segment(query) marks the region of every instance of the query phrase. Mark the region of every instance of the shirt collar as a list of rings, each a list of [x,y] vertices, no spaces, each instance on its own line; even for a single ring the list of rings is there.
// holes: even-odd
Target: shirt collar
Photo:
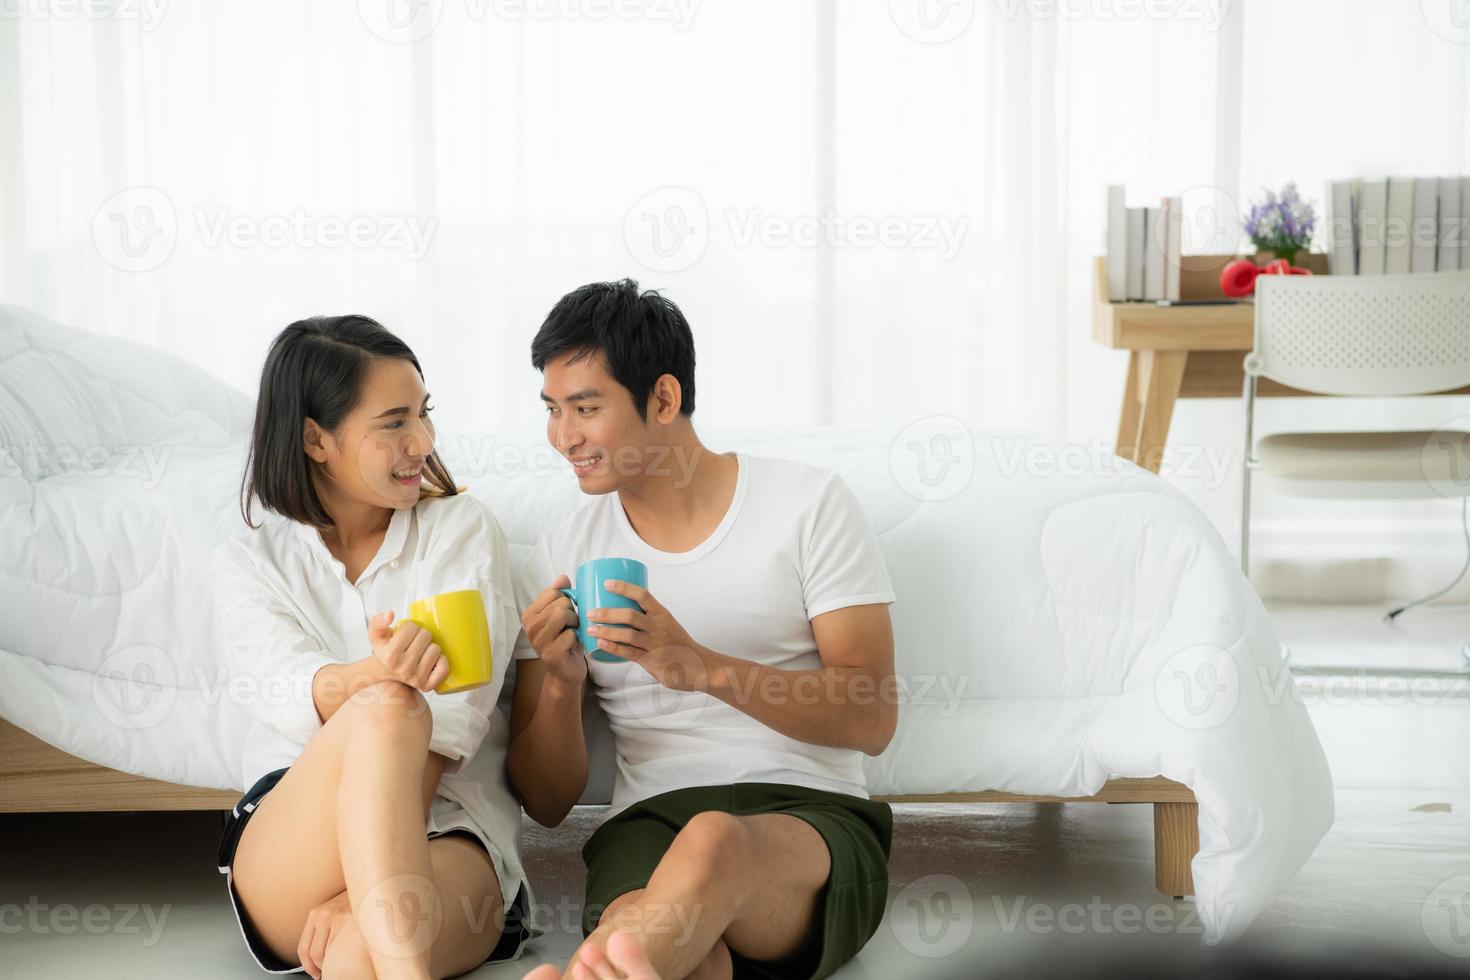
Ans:
[[[395,508],[383,540],[376,554],[356,580],[361,583],[380,566],[400,559],[407,543],[409,525],[414,507]],[[309,524],[297,522],[296,530],[308,547],[330,564],[340,567],[341,563],[334,557],[321,538],[320,530]]]

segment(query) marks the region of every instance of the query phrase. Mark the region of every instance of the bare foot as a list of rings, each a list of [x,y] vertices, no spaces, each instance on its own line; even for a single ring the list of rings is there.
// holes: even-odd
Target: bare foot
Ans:
[[[629,980],[662,980],[648,961],[641,948],[630,933],[615,931],[608,936],[605,953],[594,944],[587,944],[579,951],[580,959],[573,971],[573,976],[601,977],[609,974]],[[526,974],[523,980],[558,980],[562,975],[552,964],[545,964]]]

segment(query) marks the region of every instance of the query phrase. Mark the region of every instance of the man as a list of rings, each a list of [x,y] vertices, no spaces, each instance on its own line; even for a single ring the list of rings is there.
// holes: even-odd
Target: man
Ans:
[[[876,540],[856,500],[837,475],[802,464],[706,450],[693,430],[695,347],[688,323],[673,302],[628,280],[584,286],[559,300],[532,342],[532,362],[543,374],[549,440],[570,462],[589,503],[539,539],[518,576],[523,612],[507,767],[527,813],[545,826],[558,825],[582,793],[588,774],[580,707],[588,680],[611,724],[619,759],[611,809],[582,852],[588,871],[583,943],[566,975],[602,977],[607,939],[614,930],[631,933],[659,977],[823,977],[856,954],[880,923],[886,899],[891,810],[867,798],[860,755],[882,753],[896,731],[897,707],[889,604],[894,598]],[[607,588],[640,608],[586,610],[598,647],[625,661],[591,659],[576,641],[577,614],[560,590],[580,563],[599,557],[631,557],[647,565],[647,588],[614,581]]]

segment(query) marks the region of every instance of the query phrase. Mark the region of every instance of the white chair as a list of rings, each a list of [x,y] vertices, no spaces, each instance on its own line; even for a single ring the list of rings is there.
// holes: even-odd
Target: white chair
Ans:
[[[1256,389],[1260,378],[1317,394],[1347,396],[1410,396],[1451,390],[1470,385],[1470,271],[1380,276],[1261,276],[1256,283],[1254,350],[1246,357],[1244,388],[1245,425],[1240,554],[1242,570],[1249,572],[1251,473],[1259,468],[1279,493],[1296,496],[1374,498],[1459,498],[1462,502],[1462,527],[1467,543],[1467,564],[1449,587],[1389,612],[1387,619],[1449,591],[1470,568],[1470,513],[1470,432],[1453,429],[1377,432],[1277,433],[1255,443],[1253,428]]]

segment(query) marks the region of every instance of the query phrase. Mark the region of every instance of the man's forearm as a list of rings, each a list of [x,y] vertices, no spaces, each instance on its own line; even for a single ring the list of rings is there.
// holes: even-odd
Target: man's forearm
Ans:
[[[569,684],[547,677],[542,681],[534,713],[526,726],[512,736],[507,755],[507,774],[528,815],[544,826],[560,824],[582,793],[587,783],[588,759],[582,724],[582,703],[585,682]]]
[[[858,667],[826,667],[814,669],[781,670],[702,648],[697,652],[704,667],[701,689],[786,736],[811,744],[857,749],[876,756],[888,745],[897,726],[898,684],[893,674],[880,678]]]

